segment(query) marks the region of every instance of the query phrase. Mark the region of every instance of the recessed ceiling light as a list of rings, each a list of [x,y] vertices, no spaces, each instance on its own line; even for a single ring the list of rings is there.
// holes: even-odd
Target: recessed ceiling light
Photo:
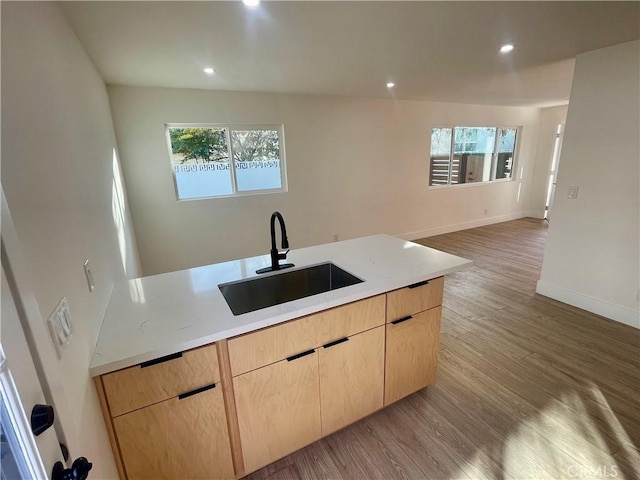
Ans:
[[[500,48],[500,52],[503,53],[507,53],[511,52],[514,48],[514,45],[512,44],[505,44]]]
[[[386,84],[387,88],[391,89],[392,88],[395,86],[395,83],[391,82],[389,82]]]
[[[260,4],[260,0],[242,0],[244,5],[248,7],[256,7]]]
[[[208,75],[214,75],[215,71],[214,69],[209,67],[210,68],[204,68],[204,73],[206,73]]]

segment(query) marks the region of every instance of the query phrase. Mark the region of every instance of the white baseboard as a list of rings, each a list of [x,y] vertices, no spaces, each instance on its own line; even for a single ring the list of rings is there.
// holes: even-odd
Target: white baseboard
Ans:
[[[593,297],[540,280],[537,284],[536,292],[542,295],[596,314],[627,325],[640,329],[640,312],[608,302],[599,298]]]
[[[449,225],[434,227],[429,229],[396,235],[396,236],[405,240],[413,241],[422,238],[449,233],[488,225],[517,219],[531,216],[535,212],[522,211],[518,212],[490,217]]]

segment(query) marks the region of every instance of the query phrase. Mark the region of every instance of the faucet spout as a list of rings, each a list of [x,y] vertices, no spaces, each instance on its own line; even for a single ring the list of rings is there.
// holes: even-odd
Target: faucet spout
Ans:
[[[276,211],[271,215],[270,224],[270,230],[271,248],[270,252],[271,260],[271,266],[256,271],[258,274],[295,266],[292,264],[280,264],[278,260],[284,260],[289,250],[289,245],[284,218],[280,213]],[[276,239],[276,230],[275,225],[277,219],[280,226],[281,234],[282,249],[287,249],[287,252],[280,253],[277,248]]]
[[[280,225],[281,230],[282,248],[287,250],[289,247],[288,240],[286,230],[286,226],[283,218],[281,214],[276,211],[271,216],[270,224],[271,242],[271,249],[276,250],[275,225],[276,218]]]

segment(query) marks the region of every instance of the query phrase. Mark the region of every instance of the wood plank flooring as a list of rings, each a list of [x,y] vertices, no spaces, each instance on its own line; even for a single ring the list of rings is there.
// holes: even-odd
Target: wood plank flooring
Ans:
[[[640,479],[640,331],[536,294],[535,285],[539,278],[547,230],[542,220],[524,219],[423,239],[419,243],[474,260],[473,268],[446,276],[444,299],[440,365],[436,384],[247,477],[252,480],[333,479],[583,479],[599,478]]]

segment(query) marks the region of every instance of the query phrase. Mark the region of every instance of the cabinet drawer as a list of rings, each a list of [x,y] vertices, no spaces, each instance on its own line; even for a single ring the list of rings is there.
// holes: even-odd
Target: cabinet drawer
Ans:
[[[112,417],[118,416],[136,409],[174,397],[197,388],[219,382],[220,378],[216,346],[213,344],[154,360],[102,376],[105,391]]]
[[[389,322],[430,309],[431,308],[442,305],[443,290],[444,284],[444,277],[438,277],[427,282],[423,282],[387,293],[387,304],[386,321]]]
[[[385,312],[385,295],[380,295],[315,314],[231,339],[228,343],[232,375],[236,376],[273,363],[340,338],[347,337],[384,324]]]

